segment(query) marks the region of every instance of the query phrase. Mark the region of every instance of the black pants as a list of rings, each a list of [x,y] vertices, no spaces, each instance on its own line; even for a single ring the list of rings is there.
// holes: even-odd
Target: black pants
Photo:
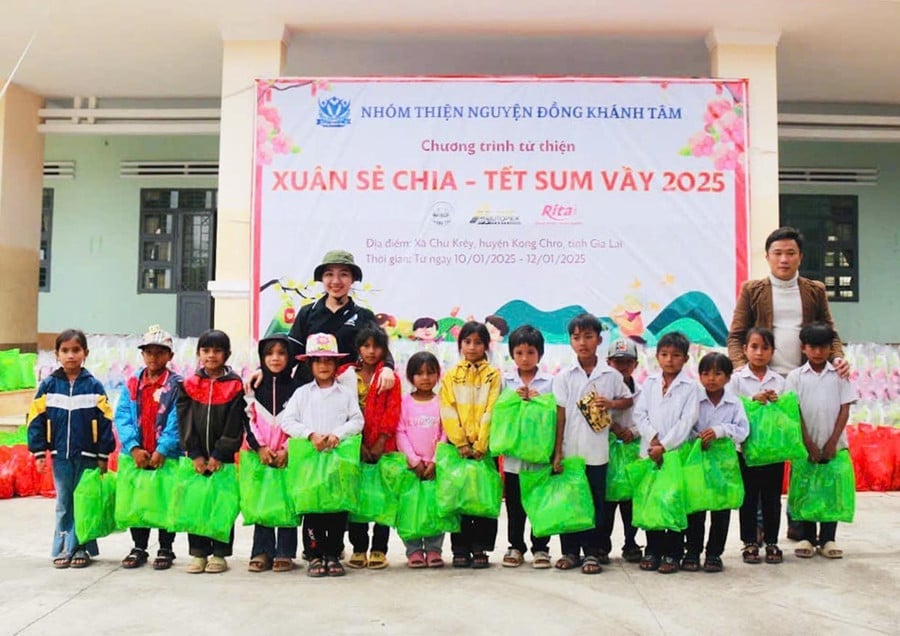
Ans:
[[[509,549],[515,549],[524,554],[527,550],[524,536],[525,530],[526,514],[522,504],[519,475],[515,473],[504,472],[505,494],[505,502],[507,514],[508,528],[507,534]],[[549,537],[536,537],[532,532],[530,536],[532,554],[539,552],[549,552]]]
[[[815,546],[821,546],[830,541],[835,541],[837,522],[822,522],[818,524],[818,534],[817,531],[817,522],[805,521],[797,521],[801,529],[803,540],[807,540]]]
[[[254,525],[253,542],[251,553],[251,558],[264,554],[271,559],[278,557],[288,558],[292,559],[296,557],[298,540],[296,527],[274,528],[258,525]]]
[[[489,552],[494,550],[498,524],[497,519],[462,515],[461,520],[460,532],[451,533],[451,549],[454,557],[461,556],[467,557],[482,552]]]
[[[739,512],[741,541],[745,544],[757,543],[757,510],[761,508],[765,543],[771,545],[777,545],[780,528],[781,493],[784,471],[784,462],[755,467],[746,466],[742,452],[738,454],[745,491],[745,497]]]
[[[596,556],[601,552],[602,534],[604,526],[604,511],[607,465],[588,465],[585,470],[591,492],[595,510],[594,527],[584,531],[573,533],[565,533],[560,535],[560,543],[563,554],[578,557],[583,549],[585,556]]]
[[[222,542],[211,538],[193,534],[188,534],[189,550],[192,557],[206,557],[210,556],[225,557],[231,556],[232,552],[234,537],[234,527],[232,526],[228,542]]]
[[[637,528],[632,525],[633,503],[630,499],[622,501],[608,501],[604,503],[603,525],[600,538],[600,550],[608,554],[612,552],[612,537],[615,521],[617,507],[622,521],[624,538],[623,550],[631,548],[638,548],[636,541]]]
[[[709,511],[710,521],[709,537],[706,546],[706,557],[721,557],[725,546],[730,522],[731,510],[720,510],[718,511]],[[688,515],[688,527],[685,533],[685,546],[686,554],[698,558],[703,548],[707,511],[701,511]]]
[[[309,535],[309,545],[307,552],[310,559],[327,557],[337,559],[340,553],[343,543],[343,537],[347,524],[348,512],[336,512],[334,513],[311,513],[304,515],[304,533]]]
[[[668,530],[658,530],[656,531],[646,530],[647,543],[647,547],[644,553],[648,556],[662,557],[668,556],[680,561],[683,554],[683,533],[678,531]]]
[[[348,525],[348,531],[349,539],[353,547],[353,553],[359,552],[364,553],[368,552],[369,544],[368,523],[360,523],[350,522]],[[381,552],[386,554],[388,550],[388,543],[390,531],[389,527],[375,523],[373,525],[371,546],[373,551]]]
[[[147,528],[131,528],[130,531],[135,547],[142,550],[146,551],[148,547],[151,529]],[[174,543],[175,533],[162,529],[158,530],[159,549],[171,551]]]

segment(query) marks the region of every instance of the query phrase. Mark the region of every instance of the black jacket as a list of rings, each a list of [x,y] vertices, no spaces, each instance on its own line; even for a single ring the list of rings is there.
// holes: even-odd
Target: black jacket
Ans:
[[[213,457],[223,463],[233,463],[235,454],[240,448],[247,425],[242,379],[229,368],[223,376],[211,379],[202,368],[179,384],[177,404],[179,432],[183,448],[191,459],[199,457]]]

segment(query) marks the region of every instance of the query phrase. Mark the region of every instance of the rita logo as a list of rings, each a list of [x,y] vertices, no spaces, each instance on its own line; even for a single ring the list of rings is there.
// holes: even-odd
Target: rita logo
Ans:
[[[554,203],[556,204],[548,204],[543,206],[538,224],[582,224],[578,217],[577,207],[573,205]]]
[[[514,210],[503,210],[493,211],[486,205],[481,205],[475,212],[469,223],[479,225],[521,225],[520,217],[516,214]]]
[[[319,100],[318,103],[319,108],[317,121],[317,125],[325,127],[342,127],[350,124],[350,100],[343,100],[335,96],[333,96],[326,100]]]

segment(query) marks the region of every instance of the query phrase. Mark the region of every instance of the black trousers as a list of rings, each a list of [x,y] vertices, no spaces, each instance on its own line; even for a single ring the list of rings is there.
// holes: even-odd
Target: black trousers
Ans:
[[[579,557],[582,551],[585,556],[597,556],[601,550],[601,537],[604,524],[604,510],[606,483],[607,464],[602,465],[588,465],[585,470],[595,508],[594,527],[584,531],[573,533],[565,533],[560,535],[561,548],[564,555]]]
[[[721,557],[726,543],[731,514],[731,510],[720,510],[718,511],[709,511],[710,521],[709,537],[706,546],[706,557]],[[685,550],[687,555],[698,557],[703,549],[707,511],[701,511],[688,515],[688,527],[685,533]]]
[[[525,532],[526,513],[522,504],[520,482],[518,473],[504,472],[505,494],[505,502],[508,523],[507,534],[509,549],[515,549],[524,554],[527,550],[524,536]],[[536,552],[549,552],[549,537],[536,537],[533,532],[530,534],[532,555]]]
[[[655,530],[657,531],[646,530],[647,544],[645,555],[650,556],[662,557],[667,556],[680,560],[683,555],[683,533],[678,531],[668,530]]]
[[[350,522],[348,525],[348,531],[349,539],[353,547],[353,552],[359,552],[364,553],[368,552],[369,544],[368,523],[360,523]],[[378,551],[386,554],[388,550],[388,543],[390,531],[389,527],[374,523],[373,525],[371,546],[373,551]]]
[[[296,527],[275,528],[258,525],[254,525],[253,542],[250,558],[264,554],[273,559],[277,557],[292,558],[296,557],[298,538]]]
[[[742,453],[738,453],[745,492],[745,497],[739,513],[741,541],[745,544],[757,543],[757,510],[761,509],[765,544],[777,545],[780,528],[781,493],[784,471],[784,462],[755,467],[747,467]]]
[[[835,541],[837,522],[824,522],[818,523],[818,534],[817,531],[817,522],[807,521],[797,521],[801,529],[803,539],[808,541],[815,546],[821,546],[830,541]]]
[[[632,525],[633,511],[633,503],[630,499],[622,501],[608,501],[604,502],[603,522],[600,539],[600,550],[608,554],[612,552],[612,537],[615,521],[615,515],[618,508],[622,522],[624,538],[623,549],[639,547],[636,542],[637,528]]]
[[[343,537],[347,524],[348,512],[336,512],[334,513],[311,513],[304,515],[304,534],[309,535],[309,545],[307,552],[310,560],[325,557],[337,559],[340,553],[343,543]]]
[[[133,541],[135,547],[142,550],[146,551],[148,547],[151,530],[150,528],[131,528],[130,531]],[[171,551],[174,543],[175,533],[159,528],[158,532],[159,548]]]
[[[498,520],[489,518],[462,515],[461,520],[460,532],[451,533],[451,549],[454,557],[461,556],[468,557],[479,552],[489,552],[494,550],[496,537],[498,529]]]
[[[188,541],[190,554],[194,557],[206,557],[210,556],[225,557],[231,556],[232,552],[234,537],[234,527],[232,526],[228,542],[222,542],[211,538],[193,534],[188,534]]]

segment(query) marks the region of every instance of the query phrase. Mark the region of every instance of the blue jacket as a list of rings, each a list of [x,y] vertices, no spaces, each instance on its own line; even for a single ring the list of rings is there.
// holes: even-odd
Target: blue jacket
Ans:
[[[180,448],[177,414],[175,406],[178,390],[178,385],[182,380],[181,376],[169,370],[159,398],[159,408],[156,419],[156,451],[168,458],[176,458],[183,454]],[[138,391],[145,368],[141,368],[123,385],[116,409],[114,421],[123,453],[130,453],[134,448],[143,447],[142,434],[139,415],[140,403]]]
[[[60,367],[40,383],[28,414],[28,449],[36,455],[50,449],[52,455],[68,459],[83,457],[105,459],[115,450],[116,444],[112,428],[112,410],[102,384],[84,368],[72,384]]]

